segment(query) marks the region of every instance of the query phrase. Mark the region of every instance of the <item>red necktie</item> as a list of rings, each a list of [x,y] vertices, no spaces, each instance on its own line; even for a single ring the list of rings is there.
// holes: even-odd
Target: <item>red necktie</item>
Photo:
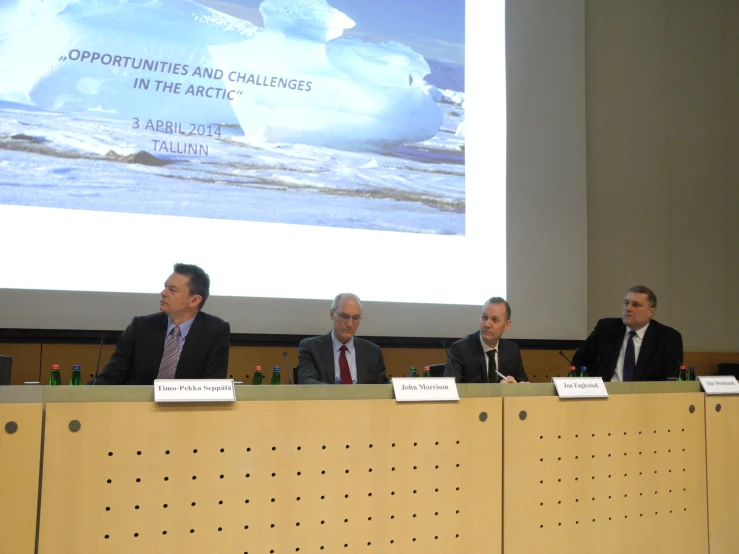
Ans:
[[[340,367],[340,373],[341,383],[350,385],[353,384],[352,378],[348,362],[346,357],[347,345],[342,345],[340,349],[339,363]]]

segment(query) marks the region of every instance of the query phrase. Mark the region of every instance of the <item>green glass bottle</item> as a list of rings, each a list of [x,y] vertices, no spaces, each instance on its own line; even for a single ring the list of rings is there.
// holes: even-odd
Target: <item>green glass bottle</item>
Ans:
[[[422,377],[430,377],[430,366],[424,366],[423,370]]]
[[[567,377],[578,377],[579,375],[576,367],[572,365],[569,367],[569,371]]]
[[[697,380],[696,379],[695,368],[694,366],[689,366],[688,371],[688,380],[693,381]]]
[[[51,373],[49,381],[49,386],[58,386],[62,384],[60,372],[60,365],[51,365]]]
[[[678,380],[681,381],[688,381],[689,379],[688,380],[689,375],[686,366],[682,365],[681,365],[679,369]]]
[[[280,367],[278,366],[274,366],[272,372],[271,380],[270,384],[273,385],[280,385],[281,383],[281,376]]]
[[[580,369],[579,377],[587,377],[589,376],[587,368],[587,366],[581,366]]]
[[[261,385],[263,384],[263,380],[262,367],[260,366],[255,366],[255,368],[253,378],[252,385]]]
[[[416,368],[415,366],[411,366],[410,371],[410,377],[418,377]]]
[[[69,384],[71,386],[78,386],[82,385],[81,374],[81,365],[72,365],[72,372]]]

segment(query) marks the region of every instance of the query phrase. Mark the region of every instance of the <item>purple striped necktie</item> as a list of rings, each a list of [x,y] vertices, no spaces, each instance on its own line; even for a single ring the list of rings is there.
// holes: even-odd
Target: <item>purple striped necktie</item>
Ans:
[[[179,338],[181,332],[179,326],[175,326],[170,333],[166,341],[157,379],[174,379],[179,358],[180,344]]]

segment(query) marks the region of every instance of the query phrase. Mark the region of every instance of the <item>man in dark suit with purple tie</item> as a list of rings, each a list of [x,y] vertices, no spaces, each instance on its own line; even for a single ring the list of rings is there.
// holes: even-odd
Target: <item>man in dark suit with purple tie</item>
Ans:
[[[155,379],[221,379],[226,377],[229,357],[230,325],[218,317],[203,313],[201,309],[209,295],[210,277],[198,266],[186,264],[175,264],[174,271],[167,280],[161,294],[160,313],[135,317],[119,339],[114,353],[101,373],[93,380],[92,384],[103,385],[152,385]]]
[[[683,344],[681,334],[673,328],[664,325],[653,319],[657,306],[656,294],[646,286],[635,286],[628,291],[624,299],[621,318],[606,318],[599,320],[594,329],[584,343],[573,356],[572,364],[579,368],[586,365],[589,376],[600,376],[605,381],[658,381],[677,376],[683,357]]]

